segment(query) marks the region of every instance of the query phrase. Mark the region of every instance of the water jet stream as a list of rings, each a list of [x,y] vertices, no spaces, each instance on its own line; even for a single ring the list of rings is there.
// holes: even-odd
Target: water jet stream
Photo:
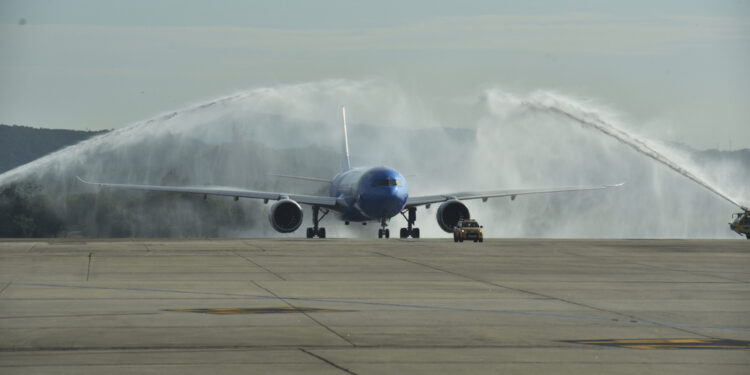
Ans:
[[[571,120],[582,126],[594,129],[632,148],[638,152],[666,166],[696,183],[743,210],[747,211],[749,209],[737,201],[683,167],[679,165],[641,140],[623,130],[604,120],[597,113],[583,112],[577,114],[572,111],[567,110],[557,103],[551,104],[533,100],[522,101],[522,105],[532,110],[556,114]]]
[[[726,215],[726,201],[746,203],[749,196],[745,152],[708,154],[686,150],[695,163],[644,136],[634,134],[603,109],[561,94],[539,91],[523,97],[496,89],[486,89],[471,108],[463,98],[440,110],[469,123],[466,127],[453,128],[429,106],[391,82],[332,80],[251,89],[164,112],[56,152],[0,175],[0,185],[27,181],[39,185],[39,194],[49,197],[51,206],[74,228],[85,228],[87,236],[115,236],[125,222],[128,235],[184,237],[201,235],[267,237],[280,236],[255,213],[264,209],[261,203],[210,201],[201,207],[188,199],[172,202],[161,196],[102,194],[75,179],[77,175],[94,180],[128,183],[230,186],[258,190],[320,195],[321,184],[272,177],[268,174],[328,177],[338,172],[340,138],[340,105],[345,102],[353,117],[349,119],[353,165],[386,165],[418,175],[407,179],[414,195],[487,188],[583,185],[624,180],[638,182],[607,196],[570,195],[546,196],[511,203],[499,200],[476,206],[476,215],[482,219],[488,236],[513,237],[598,238],[729,238],[725,230],[714,225]],[[331,237],[372,237],[372,232],[365,227],[331,226]],[[225,206],[248,212],[244,219],[227,224],[222,215],[206,215],[206,210]],[[444,236],[427,211],[419,217],[423,238]],[[601,218],[617,211],[617,224]],[[620,141],[639,152],[622,151]],[[671,220],[680,214],[690,220]],[[699,185],[684,183],[687,176]],[[128,221],[117,215],[128,211]],[[723,197],[721,201],[705,189]]]

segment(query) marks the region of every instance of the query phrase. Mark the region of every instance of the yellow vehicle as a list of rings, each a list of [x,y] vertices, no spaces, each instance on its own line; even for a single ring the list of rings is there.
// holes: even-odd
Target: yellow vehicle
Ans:
[[[480,226],[476,220],[470,219],[463,219],[459,220],[453,231],[454,237],[454,242],[462,242],[465,240],[472,240],[475,242],[483,242],[483,232],[482,230],[483,226]]]
[[[733,215],[734,219],[733,222],[729,223],[730,229],[734,231],[740,235],[745,235],[748,240],[750,240],[750,210],[747,210],[743,213],[738,213]]]

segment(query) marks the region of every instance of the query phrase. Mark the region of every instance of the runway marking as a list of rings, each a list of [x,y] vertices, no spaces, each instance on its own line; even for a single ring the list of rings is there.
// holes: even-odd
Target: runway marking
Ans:
[[[88,263],[87,270],[86,281],[89,281],[91,267],[92,257],[93,252],[89,252],[88,257]]]
[[[645,349],[649,350],[658,349],[750,349],[750,341],[734,340],[714,338],[708,339],[631,339],[597,340],[578,340],[562,341],[572,343],[590,345],[610,346],[637,349]]]
[[[14,282],[14,286],[46,287],[57,288],[86,289],[132,292],[171,293],[173,294],[236,297],[260,299],[269,299],[291,301],[334,303],[356,305],[405,308],[427,310],[507,314],[540,317],[596,321],[605,321],[677,328],[693,328],[723,330],[742,332],[750,332],[750,328],[741,327],[711,326],[688,324],[659,322],[643,320],[630,320],[607,317],[526,311],[494,309],[479,309],[445,306],[436,306],[353,300],[322,298],[291,297],[219,292],[205,292],[148,288],[126,288],[78,285],[70,285],[39,283]]]
[[[331,312],[351,312],[352,310],[321,309],[317,308],[299,307],[262,307],[260,308],[196,308],[174,309],[166,309],[162,311],[184,312],[227,315],[250,314],[263,314],[286,313],[308,313]]]

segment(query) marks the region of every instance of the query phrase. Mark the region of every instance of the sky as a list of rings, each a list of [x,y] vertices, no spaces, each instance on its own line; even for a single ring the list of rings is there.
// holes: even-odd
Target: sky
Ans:
[[[440,126],[467,126],[461,106],[469,106],[485,89],[499,88],[522,95],[537,90],[551,90],[610,107],[634,129],[670,141],[681,142],[697,148],[750,149],[749,115],[750,81],[750,1],[523,1],[238,1],[142,0],[118,1],[66,0],[0,0],[0,123],[41,127],[97,130],[119,128],[153,115],[250,88],[340,78],[355,80],[376,79],[392,82],[420,101],[441,120]]]

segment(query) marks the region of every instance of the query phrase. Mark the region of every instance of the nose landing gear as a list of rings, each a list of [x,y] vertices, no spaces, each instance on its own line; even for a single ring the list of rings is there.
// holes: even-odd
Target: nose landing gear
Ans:
[[[390,236],[389,229],[386,228],[387,225],[386,218],[381,218],[381,229],[378,230],[378,238],[384,238],[382,237],[389,238]]]

